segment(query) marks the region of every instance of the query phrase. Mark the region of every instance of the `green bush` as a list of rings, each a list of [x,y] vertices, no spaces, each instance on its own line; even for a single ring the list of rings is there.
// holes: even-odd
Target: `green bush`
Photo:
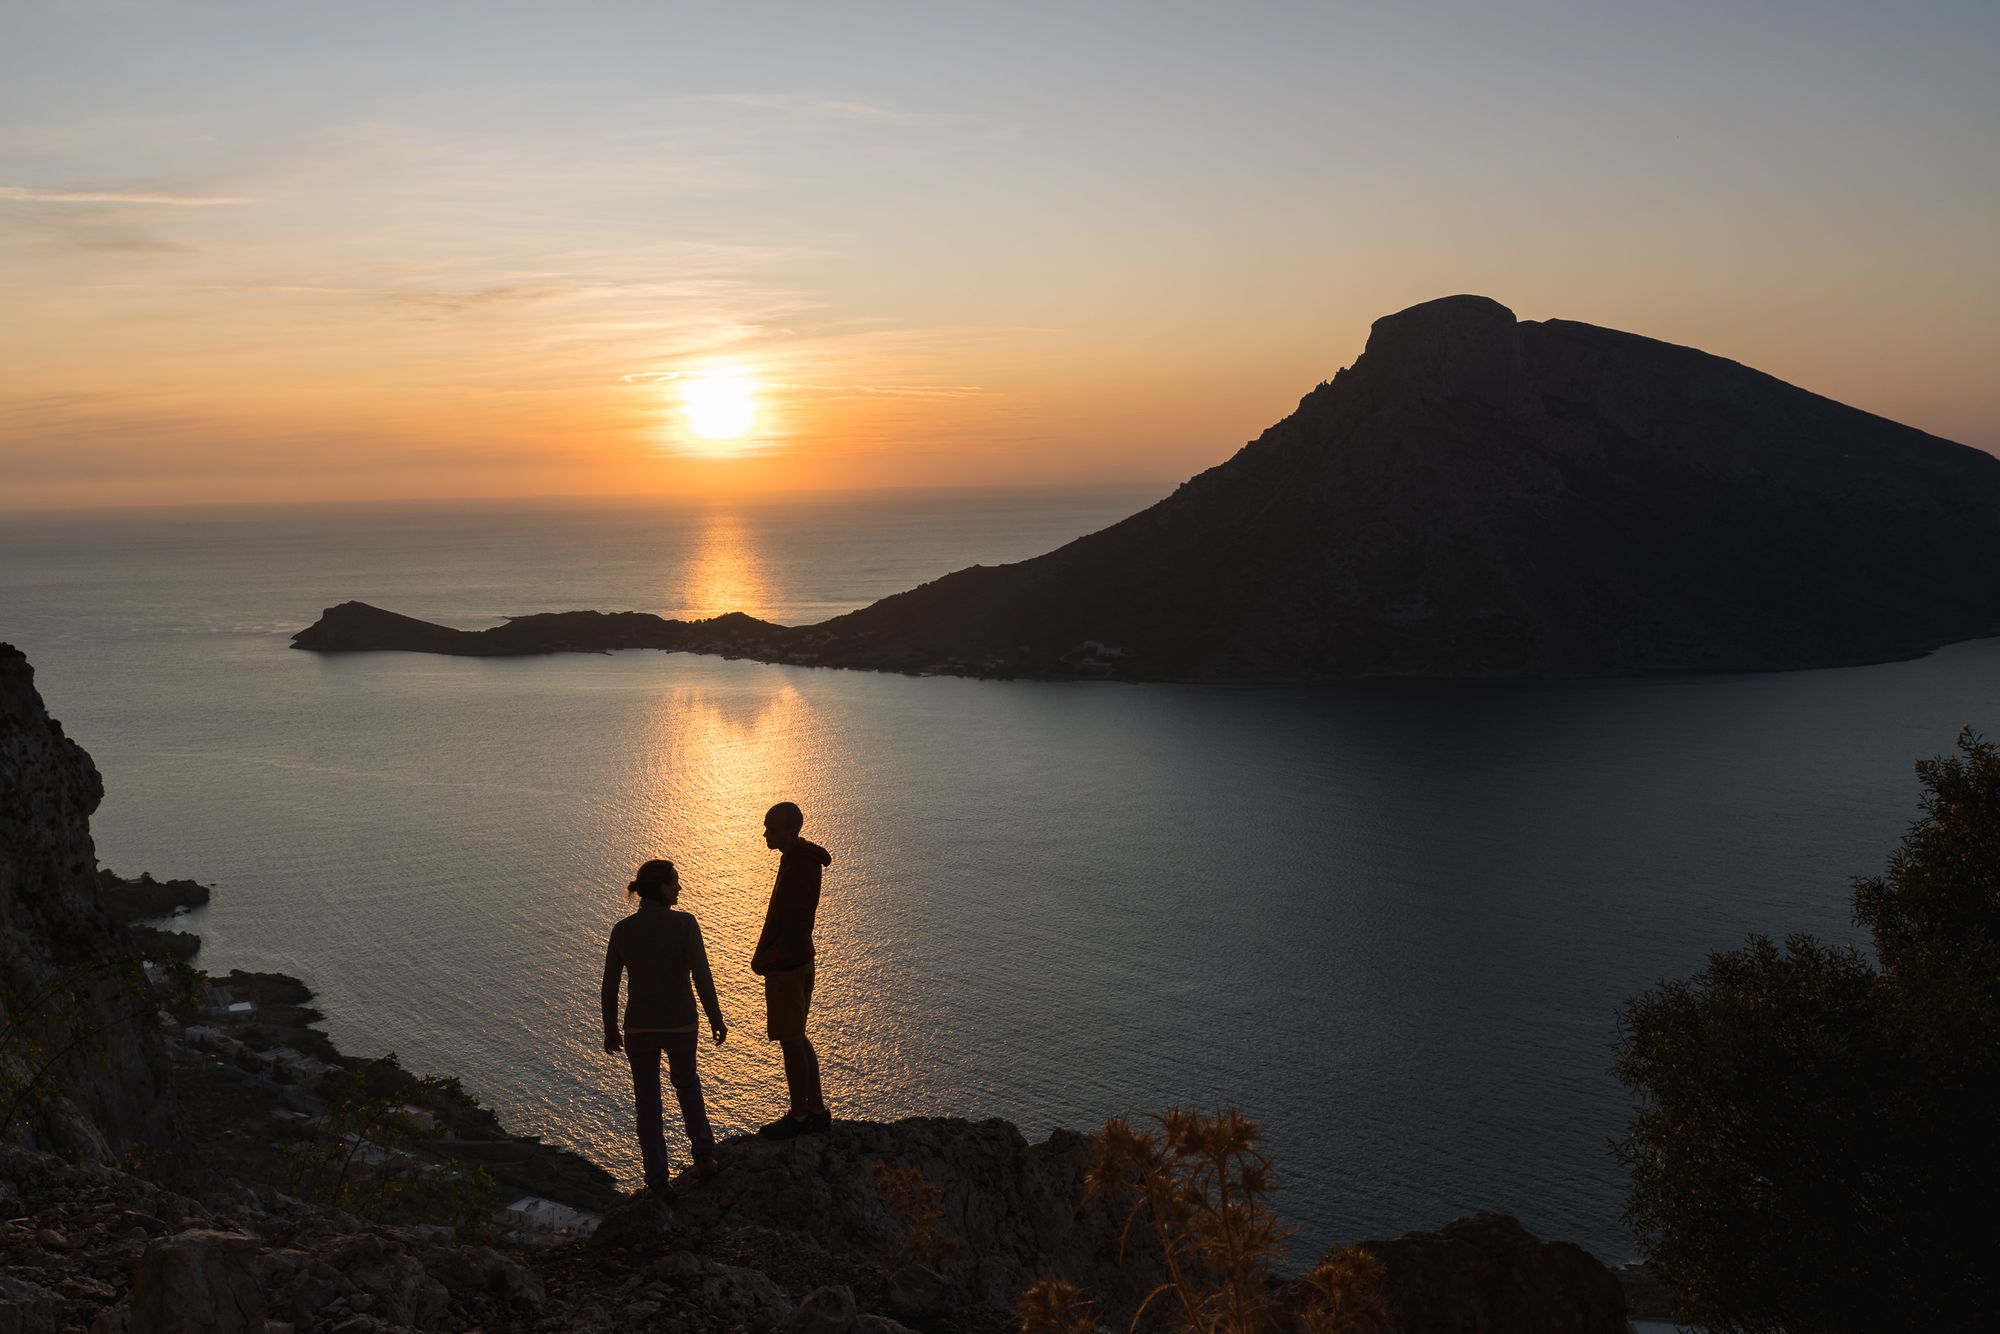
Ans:
[[[1780,948],[1763,936],[1711,959],[1696,977],[1663,985],[1622,1007],[1616,1075],[1641,1095],[1639,1117],[1618,1151],[1633,1173],[1628,1218],[1661,1276],[1683,1295],[1682,1319],[1719,1331],[1936,1331],[1984,1328],[2000,1305],[1982,1214],[2000,1184],[2000,833],[2000,751],[1967,729],[1955,755],[1918,763],[1923,809],[1882,876],[1856,882],[1854,919],[1871,933],[1876,961],[1800,934]]]

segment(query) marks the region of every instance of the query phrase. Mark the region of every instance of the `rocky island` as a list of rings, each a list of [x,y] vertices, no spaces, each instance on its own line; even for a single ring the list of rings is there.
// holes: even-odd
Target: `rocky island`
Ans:
[[[1795,669],[1897,660],[2000,631],[2000,459],[1821,397],[1718,356],[1580,322],[1519,320],[1495,300],[1454,295],[1376,320],[1362,357],[1308,394],[1290,416],[1150,509],[1042,556],[1002,567],[971,567],[816,625],[787,628],[737,613],[689,623],[636,612],[535,614],[472,633],[350,602],[328,609],[293,645],[318,652],[401,650],[483,656],[652,647],[806,665],[997,677],[1286,682],[1375,677],[1548,677]]]

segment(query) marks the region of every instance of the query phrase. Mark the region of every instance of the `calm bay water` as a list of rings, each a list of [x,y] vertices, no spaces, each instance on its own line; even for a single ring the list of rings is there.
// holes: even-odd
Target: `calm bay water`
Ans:
[[[287,636],[346,597],[472,627],[511,613],[588,607],[815,621],[956,567],[1024,558],[1141,507],[1153,494],[1109,491],[857,500],[741,508],[439,508],[0,518],[0,635],[28,651],[51,709],[98,760],[109,794],[93,825],[105,864],[217,883],[216,902],[196,918],[209,968],[283,969],[313,985],[340,1044],[460,1076],[509,1120],[636,1176],[623,1065],[597,1051],[596,986],[603,941],[637,861],[672,856],[707,934],[733,1036],[702,1059],[718,1128],[740,1132],[781,1111],[782,1084],[747,961],[774,866],[758,824],[768,803],[789,796],[831,852],[815,1023],[837,1116],[1003,1115],[1032,1136],[1180,1103],[1240,1105],[1267,1124],[1305,1256],[1333,1238],[1386,1234],[1493,1207],[1617,1261],[1633,1253],[1618,1216],[1625,1183],[1606,1146],[1630,1115],[1628,1098],[1607,1074],[1617,1002],[1757,930],[1850,940],[1848,878],[1877,870],[1916,808],[1912,759],[1947,750],[1960,723],[2000,728],[2000,640],[1957,646],[1915,663],[1773,676],[1579,683],[1260,690],[920,679],[640,652],[503,661],[295,653]]]

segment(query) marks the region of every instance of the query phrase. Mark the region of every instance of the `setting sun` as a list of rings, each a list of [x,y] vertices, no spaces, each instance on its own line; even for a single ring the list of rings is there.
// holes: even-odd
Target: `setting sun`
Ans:
[[[756,383],[741,371],[732,369],[699,374],[682,380],[680,385],[686,422],[694,434],[705,440],[716,441],[740,440],[750,433],[757,416]]]

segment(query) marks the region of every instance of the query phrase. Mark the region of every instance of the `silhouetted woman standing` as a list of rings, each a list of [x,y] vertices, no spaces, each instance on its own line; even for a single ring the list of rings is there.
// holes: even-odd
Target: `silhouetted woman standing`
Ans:
[[[686,1128],[694,1164],[704,1178],[713,1171],[714,1139],[707,1119],[697,1071],[698,1028],[694,992],[698,993],[717,1045],[727,1037],[698,922],[691,914],[673,910],[682,890],[675,866],[668,860],[644,862],[627,891],[639,901],[635,911],[613,927],[607,947],[601,993],[605,1052],[626,1052],[632,1072],[637,1128],[646,1186],[657,1197],[672,1200],[662,1122],[661,1058],[664,1054]],[[630,975],[622,1041],[617,1010],[621,971]]]

